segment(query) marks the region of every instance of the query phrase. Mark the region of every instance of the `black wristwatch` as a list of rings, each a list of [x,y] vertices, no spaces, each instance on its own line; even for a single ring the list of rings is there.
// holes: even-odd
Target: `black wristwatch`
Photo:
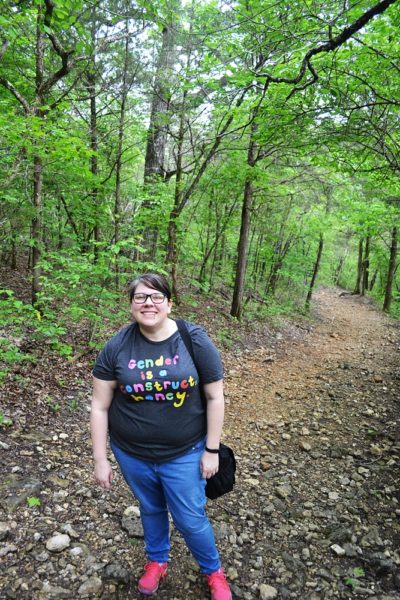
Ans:
[[[218,454],[219,452],[219,448],[217,449],[211,449],[206,446],[205,445],[205,450],[210,453],[214,454]]]

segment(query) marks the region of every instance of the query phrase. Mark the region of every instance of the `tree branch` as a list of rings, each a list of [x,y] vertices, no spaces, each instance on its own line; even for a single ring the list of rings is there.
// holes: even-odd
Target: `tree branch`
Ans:
[[[44,97],[56,83],[70,72],[73,67],[73,64],[70,60],[71,55],[74,54],[75,50],[65,50],[63,46],[57,37],[51,30],[51,21],[54,8],[54,4],[52,0],[44,0],[46,8],[46,11],[44,15],[44,23],[46,27],[46,33],[50,40],[56,53],[60,57],[62,64],[61,68],[50,76],[41,86],[40,92]]]
[[[30,113],[31,108],[28,101],[26,99],[15,87],[14,85],[5,78],[4,77],[0,77],[0,84],[12,93],[14,96],[22,106],[23,107],[26,114]]]
[[[267,73],[256,73],[255,76],[259,78],[265,78],[269,81],[275,83],[284,83],[296,85],[301,82],[307,70],[311,71],[312,77],[310,84],[314,82],[317,74],[311,63],[311,58],[321,53],[331,52],[343,45],[347,41],[357,32],[361,29],[371,20],[376,16],[384,12],[388,7],[396,2],[396,0],[382,0],[362,15],[353,23],[346,28],[338,35],[329,39],[329,41],[309,50],[305,55],[301,63],[299,71],[297,75],[293,77],[274,77]],[[296,92],[294,89],[290,95]]]

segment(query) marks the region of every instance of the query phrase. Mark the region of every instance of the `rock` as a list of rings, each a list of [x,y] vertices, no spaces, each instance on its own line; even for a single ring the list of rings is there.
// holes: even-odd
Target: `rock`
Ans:
[[[19,431],[17,434],[19,439],[23,439],[29,442],[38,443],[50,442],[53,439],[49,435],[40,431],[34,431],[32,430],[27,432]]]
[[[300,571],[304,571],[305,569],[305,565],[297,558],[286,552],[282,552],[282,558],[288,570],[294,573],[298,573]]]
[[[12,474],[9,478],[6,478],[6,490],[11,494],[3,496],[3,492],[1,495],[0,502],[6,511],[12,513],[20,506],[25,503],[29,496],[38,496],[42,485],[41,481],[35,478],[31,477],[21,479]]]
[[[45,550],[39,551],[36,549],[34,549],[31,553],[32,556],[39,562],[46,562],[49,558],[49,554]]]
[[[143,538],[144,536],[141,520],[134,516],[127,517],[123,515],[121,523],[122,528],[129,533],[127,534],[131,537]]]
[[[347,543],[346,542],[343,546],[344,552],[345,550],[345,555],[350,558],[353,558],[358,556],[358,552],[357,547],[351,544]]]
[[[303,441],[300,441],[299,445],[301,449],[307,452],[311,451],[312,450],[312,446],[307,442]]]
[[[75,539],[79,538],[79,534],[74,530],[71,524],[68,523],[64,525],[61,528],[64,533],[69,535],[70,537]]]
[[[18,550],[17,546],[13,544],[7,544],[0,549],[0,556],[6,556],[7,554],[17,552]]]
[[[214,526],[214,531],[215,539],[218,540],[224,540],[229,539],[232,535],[236,540],[236,534],[234,529],[233,526],[227,523],[223,522],[217,522]]]
[[[305,560],[309,560],[310,558],[310,550],[307,548],[303,548],[301,552],[302,558]]]
[[[338,556],[345,556],[346,552],[344,548],[343,548],[337,544],[334,544],[330,546],[331,550]]]
[[[53,502],[57,503],[60,502],[64,501],[69,495],[69,492],[66,490],[57,490],[53,495]]]
[[[278,498],[275,498],[273,501],[273,506],[276,511],[285,512],[287,511],[287,506],[283,501]]]
[[[228,568],[227,572],[227,576],[229,580],[233,581],[238,579],[240,577],[236,568],[231,566],[231,567]]]
[[[40,600],[47,600],[69,599],[71,598],[71,593],[70,589],[66,589],[61,587],[53,586],[47,581],[45,581],[41,590],[41,592],[39,592],[39,596]]]
[[[251,486],[259,486],[260,483],[258,479],[252,478],[247,478],[243,480],[244,483]]]
[[[110,579],[115,581],[119,583],[123,583],[128,584],[130,577],[130,573],[125,567],[118,563],[113,562],[107,565],[103,571],[103,575],[104,579],[110,580]]]
[[[51,552],[60,552],[66,548],[70,545],[70,537],[66,534],[61,534],[57,533],[46,542],[46,548]]]
[[[267,584],[261,584],[259,587],[259,595],[261,600],[273,600],[277,597],[278,593],[277,589]]]
[[[280,486],[276,488],[276,493],[278,497],[284,500],[288,498],[292,493],[292,489],[290,485],[289,484],[285,484]]]
[[[2,541],[7,538],[10,532],[10,527],[8,523],[6,522],[0,522],[0,541]]]
[[[380,536],[379,531],[377,527],[371,527],[369,531],[362,537],[360,544],[363,548],[374,547],[384,548],[384,544]]]
[[[79,587],[78,591],[78,595],[82,597],[100,593],[103,587],[102,580],[96,576],[92,576]]]
[[[346,542],[351,542],[352,540],[352,532],[349,528],[340,526],[333,528],[329,536],[329,539],[338,544],[343,544]]]
[[[63,488],[67,488],[68,487],[70,483],[68,479],[65,479],[61,478],[54,474],[51,474],[48,478],[48,480],[54,484],[55,486]]]
[[[398,570],[394,573],[393,577],[393,581],[396,588],[396,589],[400,590],[400,570]]]
[[[130,506],[128,506],[124,511],[123,515],[127,517],[135,517],[140,518],[140,511],[139,507],[132,505]]]

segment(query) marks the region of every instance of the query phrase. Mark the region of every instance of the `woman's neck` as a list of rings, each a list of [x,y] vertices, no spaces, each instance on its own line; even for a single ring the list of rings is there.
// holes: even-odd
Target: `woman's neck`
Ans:
[[[152,341],[161,341],[165,340],[171,336],[177,330],[177,326],[175,321],[171,318],[167,318],[163,324],[158,326],[154,329],[151,327],[147,328],[142,325],[139,325],[139,328],[142,334],[147,338]]]

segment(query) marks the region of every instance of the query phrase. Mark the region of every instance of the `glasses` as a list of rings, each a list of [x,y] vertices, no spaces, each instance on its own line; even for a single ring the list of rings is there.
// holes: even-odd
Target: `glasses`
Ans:
[[[165,299],[165,294],[158,292],[154,292],[156,293],[149,294],[141,293],[137,293],[133,294],[133,299],[134,303],[138,304],[142,304],[146,303],[147,299],[150,298],[153,304],[162,304]]]

